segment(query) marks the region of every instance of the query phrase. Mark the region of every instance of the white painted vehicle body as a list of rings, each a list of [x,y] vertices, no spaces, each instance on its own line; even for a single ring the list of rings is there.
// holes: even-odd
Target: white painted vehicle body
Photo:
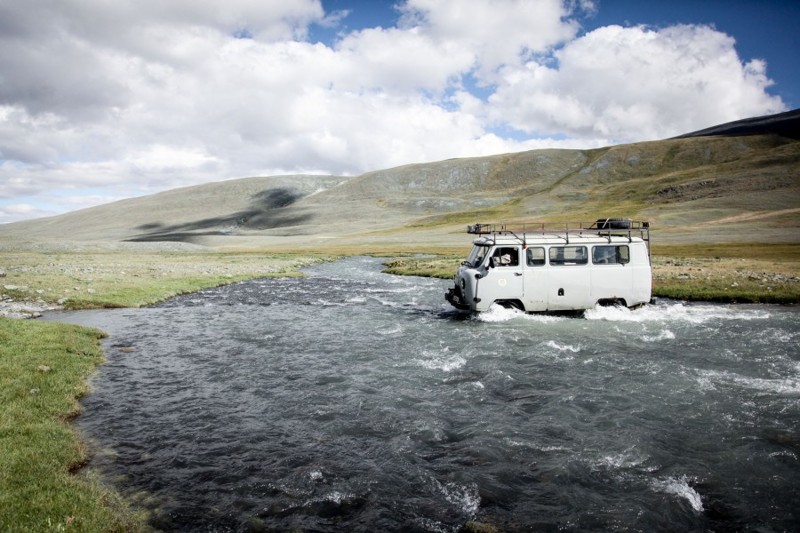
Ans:
[[[507,231],[485,231],[486,235],[474,240],[473,248],[468,258],[459,268],[454,277],[454,287],[445,295],[447,300],[458,309],[476,312],[487,311],[494,303],[530,312],[560,312],[590,309],[597,305],[622,305],[628,307],[636,307],[651,301],[652,278],[649,251],[649,225],[645,225],[647,235],[633,236],[630,227],[619,231],[601,231],[596,228],[558,233],[550,233],[544,230],[533,233],[522,233]],[[636,226],[634,232],[642,229]]]

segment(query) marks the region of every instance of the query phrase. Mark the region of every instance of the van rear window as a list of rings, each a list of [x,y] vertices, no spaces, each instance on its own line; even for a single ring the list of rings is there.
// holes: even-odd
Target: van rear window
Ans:
[[[551,265],[559,266],[572,265],[584,265],[588,263],[588,255],[586,246],[560,246],[558,247],[551,247],[549,250],[549,261]]]
[[[592,260],[594,264],[626,264],[630,262],[630,256],[629,247],[626,245],[606,245],[602,246],[594,246],[592,253]]]

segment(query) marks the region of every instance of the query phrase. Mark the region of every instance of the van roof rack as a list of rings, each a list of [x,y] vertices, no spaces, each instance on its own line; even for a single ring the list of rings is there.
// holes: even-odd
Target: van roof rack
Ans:
[[[527,236],[540,235],[552,235],[563,236],[568,243],[570,236],[582,236],[586,235],[607,237],[616,236],[626,237],[630,240],[634,236],[639,237],[646,242],[649,255],[650,249],[649,222],[633,220],[625,218],[601,218],[591,222],[532,222],[508,224],[504,223],[475,224],[467,226],[467,233],[477,235],[490,235],[495,236],[508,235],[518,239],[525,245]]]

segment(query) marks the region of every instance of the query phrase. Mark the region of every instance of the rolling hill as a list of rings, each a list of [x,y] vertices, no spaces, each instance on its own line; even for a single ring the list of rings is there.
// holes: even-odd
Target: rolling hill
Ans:
[[[468,240],[462,230],[467,223],[528,220],[587,221],[602,217],[629,217],[651,221],[655,237],[663,242],[744,243],[748,242],[797,243],[800,226],[800,109],[787,113],[735,122],[661,141],[636,143],[589,150],[541,150],[409,165],[350,177],[306,175],[259,177],[210,183],[121,201],[48,218],[0,225],[0,244],[72,242],[85,244],[140,243],[185,243],[215,247],[270,247],[379,245],[386,242],[458,245]]]

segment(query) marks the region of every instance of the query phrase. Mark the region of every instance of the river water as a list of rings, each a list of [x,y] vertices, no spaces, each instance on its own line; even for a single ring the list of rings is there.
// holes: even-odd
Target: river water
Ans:
[[[77,425],[96,446],[95,463],[122,492],[152,510],[152,526],[167,531],[457,531],[469,522],[490,525],[501,531],[791,531],[800,528],[800,315],[798,307],[692,304],[666,301],[637,310],[599,308],[579,317],[534,316],[501,309],[473,317],[456,314],[442,299],[450,281],[383,275],[378,259],[355,258],[309,268],[307,278],[258,280],[180,297],[153,308],[55,313],[47,318],[99,327],[111,334],[105,344],[107,363],[98,370]]]

